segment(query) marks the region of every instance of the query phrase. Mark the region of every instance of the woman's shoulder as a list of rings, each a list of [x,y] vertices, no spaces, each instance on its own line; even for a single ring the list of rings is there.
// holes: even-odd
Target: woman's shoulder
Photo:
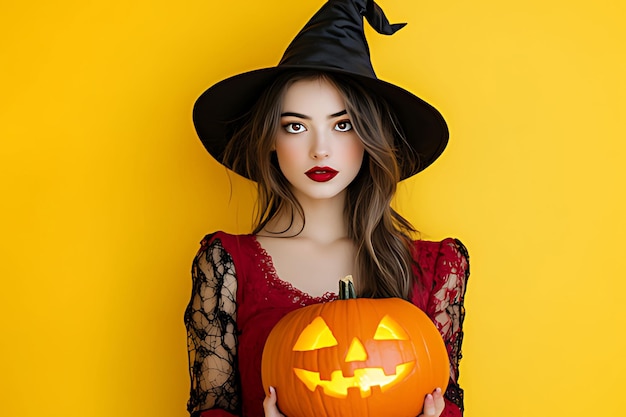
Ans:
[[[215,231],[204,236],[200,243],[200,247],[195,257],[194,262],[199,265],[206,263],[223,268],[234,268],[237,272],[238,277],[244,276],[250,265],[259,254],[259,248],[254,236],[249,234],[233,234],[222,231]]]
[[[469,261],[469,252],[463,243],[457,238],[448,237],[440,241],[434,241],[418,239],[413,241],[415,253],[418,257],[429,257],[457,259],[465,258],[464,259]]]
[[[454,273],[466,279],[469,274],[469,253],[466,247],[459,239],[450,237],[440,241],[418,240],[414,240],[414,258],[421,272],[427,276],[431,276],[436,279]]]
[[[215,231],[204,236],[200,243],[200,247],[195,258],[209,257],[233,260],[236,263],[240,263],[252,258],[254,254],[258,253],[258,246],[253,235],[247,234],[233,234],[222,231]]]
[[[202,251],[212,246],[220,246],[234,250],[240,249],[244,246],[248,246],[254,243],[254,237],[249,234],[233,234],[223,231],[215,231],[204,236],[200,243]]]
[[[416,263],[416,273],[421,286],[426,292],[415,291],[414,302],[422,303],[420,305],[428,306],[426,311],[432,312],[433,307],[446,300],[456,297],[463,297],[469,276],[469,255],[467,249],[459,239],[453,238],[447,238],[440,241],[414,240],[414,259]]]

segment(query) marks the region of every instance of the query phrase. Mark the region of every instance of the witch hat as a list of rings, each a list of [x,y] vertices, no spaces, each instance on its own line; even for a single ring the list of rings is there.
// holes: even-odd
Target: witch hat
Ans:
[[[419,163],[409,168],[403,167],[401,178],[408,178],[432,164],[441,154],[446,147],[449,135],[445,120],[436,109],[415,95],[397,86],[377,78],[371,63],[369,49],[365,36],[363,16],[379,34],[391,35],[406,24],[390,24],[380,7],[372,0],[328,0],[291,42],[277,66],[251,71],[222,80],[205,91],[196,101],[193,112],[193,120],[198,135],[208,152],[222,164],[224,150],[230,139],[228,125],[249,111],[262,92],[279,75],[287,71],[302,70],[316,70],[349,76],[369,91],[385,99],[395,114],[404,134],[407,144],[412,147],[419,159]]]

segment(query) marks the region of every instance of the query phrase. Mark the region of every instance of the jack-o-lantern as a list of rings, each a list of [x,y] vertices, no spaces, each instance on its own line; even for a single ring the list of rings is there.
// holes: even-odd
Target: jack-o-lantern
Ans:
[[[287,417],[415,417],[422,412],[424,397],[437,387],[446,388],[449,376],[449,359],[441,336],[428,316],[411,303],[397,298],[375,299],[360,298],[356,299],[343,299],[302,308],[288,314],[278,322],[268,337],[263,353],[262,364],[263,385],[266,391],[273,385],[277,391],[279,408]]]

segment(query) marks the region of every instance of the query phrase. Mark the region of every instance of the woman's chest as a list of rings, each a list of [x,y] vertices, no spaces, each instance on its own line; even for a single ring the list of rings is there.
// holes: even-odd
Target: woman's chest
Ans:
[[[279,280],[312,297],[319,297],[329,292],[336,292],[338,288],[338,281],[348,275],[355,275],[355,256],[352,242],[342,240],[326,245],[315,244],[305,240],[293,239],[273,239],[260,241],[271,264],[266,271],[273,278]]]

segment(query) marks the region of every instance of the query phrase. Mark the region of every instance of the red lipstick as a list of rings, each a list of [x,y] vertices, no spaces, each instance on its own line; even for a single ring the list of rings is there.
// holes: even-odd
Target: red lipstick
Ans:
[[[329,167],[314,167],[305,173],[308,177],[314,181],[319,182],[325,182],[329,181],[335,177],[339,172]]]

